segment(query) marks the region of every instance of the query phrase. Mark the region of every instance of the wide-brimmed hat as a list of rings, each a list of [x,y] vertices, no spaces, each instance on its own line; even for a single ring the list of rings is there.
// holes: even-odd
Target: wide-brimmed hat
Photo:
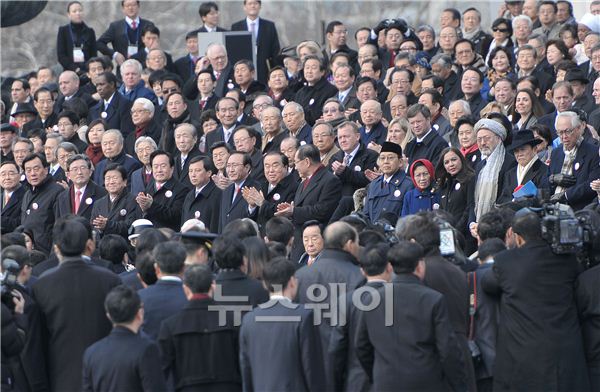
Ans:
[[[508,150],[515,150],[515,149],[528,144],[533,147],[541,143],[541,140],[535,138],[533,132],[530,130],[523,130],[516,132],[513,137],[512,144],[508,148]]]
[[[15,112],[11,115],[14,116],[24,113],[29,113],[35,115],[38,113],[32,104],[28,102],[24,102],[26,103],[18,103]]]
[[[569,82],[574,81],[579,81],[583,83],[583,84],[587,84],[591,81],[587,78],[583,70],[579,68],[573,68],[568,71],[565,76],[565,80]]]

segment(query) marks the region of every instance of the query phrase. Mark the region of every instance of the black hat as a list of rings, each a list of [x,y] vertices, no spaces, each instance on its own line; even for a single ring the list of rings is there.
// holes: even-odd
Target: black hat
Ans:
[[[579,81],[585,84],[589,84],[589,80],[586,76],[582,69],[578,68],[573,68],[568,71],[565,76],[565,80],[569,82],[574,81]]]
[[[401,146],[395,143],[386,141],[382,144],[381,153],[386,152],[392,152],[397,154],[399,158],[402,158],[402,150]]]
[[[183,243],[193,243],[201,245],[205,245],[209,250],[212,248],[212,242],[219,236],[216,234],[210,233],[193,230],[189,230],[183,233],[178,233],[175,235],[180,237]]]
[[[27,102],[25,103],[18,103],[15,112],[11,115],[14,116],[24,113],[30,113],[34,115],[38,114],[36,110],[31,103]]]
[[[513,137],[512,143],[507,150],[513,150],[520,147],[528,144],[532,146],[536,146],[542,142],[541,140],[535,138],[532,130],[522,130],[515,133]]]
[[[0,126],[0,132],[11,132],[16,134],[18,133],[17,128],[13,125],[9,123],[2,123]]]

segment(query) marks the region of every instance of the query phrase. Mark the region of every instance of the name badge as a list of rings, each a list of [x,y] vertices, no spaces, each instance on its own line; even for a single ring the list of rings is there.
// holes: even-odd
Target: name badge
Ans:
[[[433,207],[433,210],[436,210],[440,208],[440,205],[438,203],[434,203],[432,207]]]
[[[38,204],[34,202],[32,205],[33,210],[37,210],[39,207],[39,205]]]
[[[275,193],[273,196],[273,199],[276,201],[280,200],[281,197],[279,193]]]
[[[576,171],[578,170],[580,166],[579,162],[576,162],[574,166],[574,170]]]
[[[395,190],[394,192],[394,196],[396,197],[400,197],[401,193],[401,191],[399,190]]]
[[[313,105],[315,101],[314,97],[313,99],[312,97],[309,102],[309,105]]]
[[[138,53],[138,49],[137,45],[129,45],[127,49],[127,56],[130,57],[137,54]]]
[[[88,197],[85,201],[87,205],[91,205],[93,203],[93,199]]]
[[[455,185],[455,190],[458,191],[460,189],[461,185],[462,184],[458,183]]]
[[[173,196],[173,192],[171,190],[167,190],[169,191],[166,191],[165,195],[167,198],[171,198]]]
[[[354,171],[359,172],[363,169],[361,167],[357,165],[357,166],[354,167]]]
[[[126,209],[121,209],[120,211],[120,215],[123,216],[125,216],[127,213]]]
[[[200,211],[195,211],[194,215],[196,219],[199,219],[201,214]]]
[[[107,118],[107,114],[104,110],[100,115],[102,119],[106,119]]]
[[[81,63],[85,62],[85,57],[82,48],[78,47],[74,47],[73,52],[73,61],[76,63]]]

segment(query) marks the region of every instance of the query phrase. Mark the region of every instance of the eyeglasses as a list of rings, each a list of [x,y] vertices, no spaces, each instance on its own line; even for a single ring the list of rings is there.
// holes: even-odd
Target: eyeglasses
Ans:
[[[493,28],[492,31],[495,32],[508,33],[509,31],[509,29],[505,28],[501,28],[495,27],[497,28]]]
[[[557,129],[557,135],[560,137],[565,136],[569,136],[573,134],[576,130],[576,128],[572,128],[562,131],[558,131]]]
[[[263,110],[268,107],[271,106],[271,105],[267,103],[262,103],[264,104],[259,104],[253,105],[253,109],[259,109]]]
[[[171,93],[178,92],[178,89],[174,87],[169,89],[163,89],[162,92],[164,95],[167,95]]]

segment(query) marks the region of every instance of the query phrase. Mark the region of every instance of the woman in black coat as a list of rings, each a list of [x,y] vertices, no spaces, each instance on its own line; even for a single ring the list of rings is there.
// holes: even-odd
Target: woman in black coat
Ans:
[[[469,238],[467,225],[468,215],[468,203],[473,201],[472,193],[474,192],[474,172],[459,149],[452,147],[448,147],[441,152],[440,158],[436,166],[435,174],[438,184],[438,191],[441,197],[440,209],[447,211],[453,218],[451,224],[459,231]]]
[[[77,72],[84,71],[86,61],[93,57],[97,57],[96,38],[94,30],[86,25],[83,21],[83,8],[81,2],[75,1],[69,3],[67,12],[70,22],[66,25],[59,27],[57,39],[57,54],[58,60],[65,70],[71,70]]]

